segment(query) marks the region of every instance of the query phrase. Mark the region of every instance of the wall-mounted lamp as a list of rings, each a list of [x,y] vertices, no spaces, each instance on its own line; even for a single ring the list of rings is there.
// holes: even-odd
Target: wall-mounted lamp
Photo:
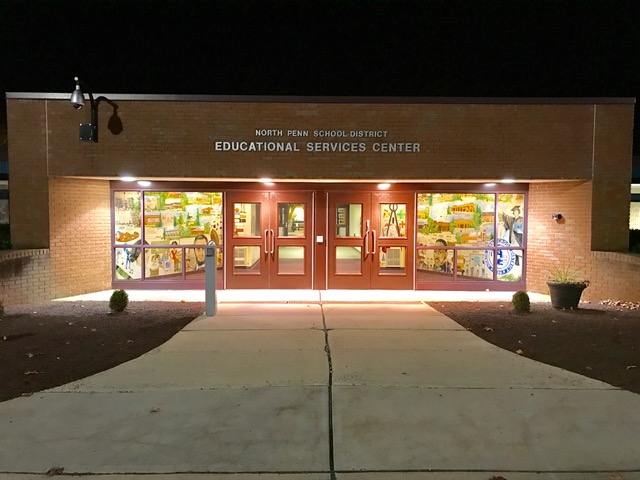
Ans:
[[[98,108],[100,101],[104,101],[113,107],[113,113],[109,120],[108,125],[109,130],[116,136],[124,130],[120,119],[117,115],[117,105],[105,97],[101,96],[94,100],[93,95],[83,82],[82,85],[87,92],[90,101],[91,109],[91,123],[87,123],[80,124],[80,140],[98,142]],[[85,103],[85,99],[84,94],[81,88],[81,83],[78,77],[75,77],[76,86],[70,97],[70,101],[75,109],[81,109]]]
[[[562,219],[563,218],[562,214],[558,213],[554,213],[556,214],[552,214],[552,220],[558,221]]]

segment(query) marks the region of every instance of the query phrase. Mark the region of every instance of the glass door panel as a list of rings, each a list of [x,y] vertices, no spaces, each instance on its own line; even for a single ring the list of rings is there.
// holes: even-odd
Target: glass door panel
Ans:
[[[341,204],[336,206],[335,213],[336,211],[335,236],[338,237],[362,237],[362,218],[363,204]]]
[[[278,237],[305,237],[305,204],[298,204],[280,203],[278,206]]]
[[[335,246],[335,264],[334,266],[336,275],[355,275],[353,274],[362,275],[362,248],[359,246]]]
[[[260,211],[261,205],[258,203],[234,203],[234,226],[233,237],[259,237],[261,233],[261,222]]]
[[[305,246],[278,246],[278,274],[305,274]]]
[[[234,274],[251,274],[255,275],[260,274],[261,256],[260,247],[255,245],[235,245],[233,248],[233,270]]]
[[[379,274],[406,274],[406,247],[380,247],[378,252],[379,264]]]
[[[407,228],[406,224],[407,216],[407,208],[406,204],[391,203],[393,204],[384,203],[379,205],[380,221],[381,228],[380,237],[407,237]]]

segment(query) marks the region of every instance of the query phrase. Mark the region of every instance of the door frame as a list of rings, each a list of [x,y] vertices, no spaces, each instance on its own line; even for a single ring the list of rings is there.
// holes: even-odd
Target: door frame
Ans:
[[[414,220],[415,196],[414,192],[337,191],[328,191],[327,248],[327,280],[326,284],[328,289],[413,289],[415,284],[414,254],[415,246]],[[384,204],[406,204],[405,235],[401,237],[381,236],[384,226],[380,217],[380,207]],[[361,215],[360,235],[337,237],[337,205],[358,204],[362,204]],[[360,272],[348,273],[337,273],[336,247],[349,246],[360,248],[361,254]],[[380,249],[386,247],[405,247],[404,272],[394,273],[380,271]]]
[[[272,191],[256,190],[227,190],[225,196],[225,288],[242,289],[314,289],[314,219],[315,213],[314,204],[315,192],[296,190],[276,190]],[[304,218],[305,229],[303,237],[280,235],[278,227],[278,205],[284,203],[305,203]],[[235,207],[239,203],[260,203],[260,224],[254,236],[236,236]],[[303,274],[278,272],[279,259],[279,249],[284,246],[302,246],[304,250]],[[259,247],[259,264],[257,269],[249,273],[235,273],[235,248],[240,246]]]

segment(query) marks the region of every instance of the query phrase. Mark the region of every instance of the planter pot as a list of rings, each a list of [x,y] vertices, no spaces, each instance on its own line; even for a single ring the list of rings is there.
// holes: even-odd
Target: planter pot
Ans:
[[[581,296],[583,290],[587,287],[587,283],[562,283],[549,281],[551,282],[546,282],[549,287],[551,299],[552,307],[560,309],[577,309]]]

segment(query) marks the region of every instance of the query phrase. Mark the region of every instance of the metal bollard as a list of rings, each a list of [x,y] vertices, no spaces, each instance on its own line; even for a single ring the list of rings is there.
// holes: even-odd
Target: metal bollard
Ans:
[[[215,243],[212,242],[205,247],[205,314],[208,316],[215,316],[217,311],[216,288],[217,259]]]

